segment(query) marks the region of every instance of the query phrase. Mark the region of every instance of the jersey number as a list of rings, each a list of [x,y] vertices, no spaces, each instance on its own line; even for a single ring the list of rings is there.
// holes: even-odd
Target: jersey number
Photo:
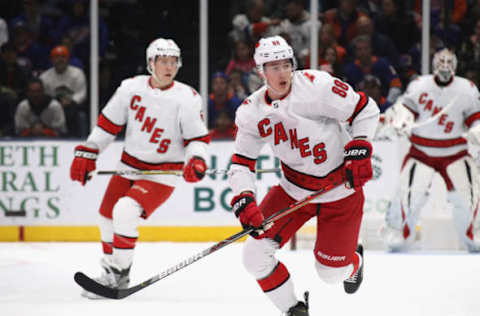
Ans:
[[[335,85],[332,88],[332,92],[333,92],[339,95],[344,98],[346,97],[347,93],[346,91],[348,91],[349,87],[347,84],[337,79],[334,80]]]

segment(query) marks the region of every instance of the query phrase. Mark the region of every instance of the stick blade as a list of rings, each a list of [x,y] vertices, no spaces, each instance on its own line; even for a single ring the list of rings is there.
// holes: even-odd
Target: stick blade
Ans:
[[[119,289],[115,289],[107,287],[101,284],[90,278],[81,272],[76,272],[74,276],[75,282],[88,292],[91,292],[100,296],[113,299],[120,299],[126,296],[120,296]]]

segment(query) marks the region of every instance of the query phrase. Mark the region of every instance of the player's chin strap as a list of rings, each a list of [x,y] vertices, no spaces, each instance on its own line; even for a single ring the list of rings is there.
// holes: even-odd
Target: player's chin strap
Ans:
[[[87,291],[105,297],[113,299],[121,299],[139,291],[152,284],[186,267],[220,249],[244,237],[254,231],[256,227],[249,227],[241,231],[186,259],[169,268],[164,271],[137,285],[126,289],[110,288],[99,283],[80,272],[75,273],[74,278],[77,284],[78,284]],[[343,178],[341,181],[331,183],[303,199],[292,204],[286,208],[278,211],[264,220],[261,226],[262,228],[292,213],[306,205],[316,198],[346,182]]]

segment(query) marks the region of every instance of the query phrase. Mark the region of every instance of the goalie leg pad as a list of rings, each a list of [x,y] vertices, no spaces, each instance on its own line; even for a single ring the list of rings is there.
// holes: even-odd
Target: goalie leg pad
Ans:
[[[453,219],[460,238],[470,252],[480,252],[480,217],[478,213],[479,209],[479,198],[478,171],[471,157],[467,156],[450,164],[446,170],[449,177],[453,185],[454,190],[447,193],[448,201],[453,205]]]
[[[393,251],[400,251],[405,250],[414,239],[415,235],[415,229],[421,210],[427,201],[428,197],[428,192],[432,182],[435,173],[434,169],[414,158],[409,158],[406,162],[401,171],[399,187],[399,194],[393,199],[385,217],[385,224],[381,230],[381,234],[386,247]]]

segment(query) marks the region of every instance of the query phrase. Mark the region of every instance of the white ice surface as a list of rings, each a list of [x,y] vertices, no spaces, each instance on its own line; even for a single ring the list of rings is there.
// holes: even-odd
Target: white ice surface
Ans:
[[[95,316],[139,316],[154,315],[209,316],[213,315],[232,316],[259,315],[264,316],[280,314],[261,292],[256,283],[241,265],[241,244],[230,245],[216,252],[123,300],[109,300],[91,301],[79,296],[80,289],[73,280],[75,271],[82,271],[91,276],[96,276],[99,272],[100,245],[96,243],[0,243],[0,316]],[[365,250],[365,278],[360,290],[354,295],[345,295],[342,285],[327,285],[317,277],[314,269],[312,252],[305,250],[295,251],[281,250],[279,256],[289,269],[294,281],[298,297],[305,289],[310,291],[311,316],[365,315],[370,316],[413,316],[417,315],[448,316],[480,316],[480,256],[459,252],[395,254]],[[188,257],[209,247],[212,243],[138,243],[131,276],[132,284],[136,284],[157,274]]]

